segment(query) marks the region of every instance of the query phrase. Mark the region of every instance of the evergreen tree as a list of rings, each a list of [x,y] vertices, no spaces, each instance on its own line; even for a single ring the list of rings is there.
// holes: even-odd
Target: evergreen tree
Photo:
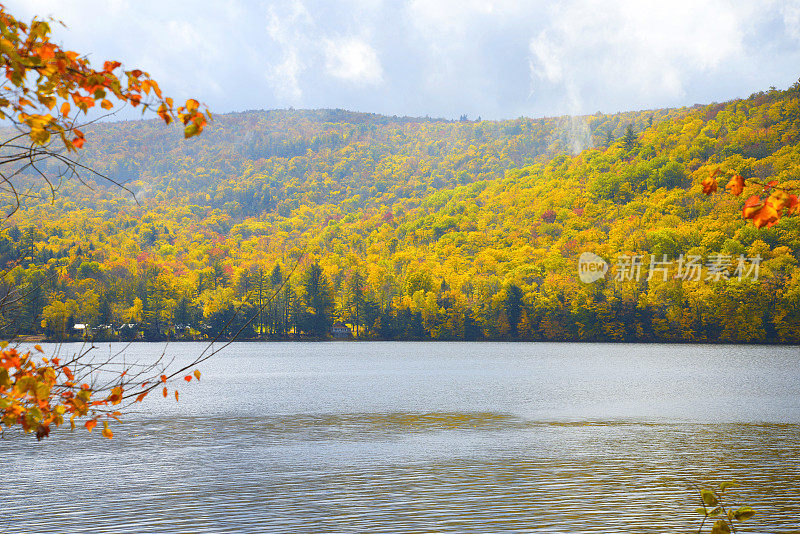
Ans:
[[[348,280],[346,287],[346,300],[344,314],[347,320],[354,326],[356,330],[355,334],[358,336],[360,326],[364,324],[365,299],[364,288],[365,283],[363,275],[356,270]]]
[[[627,127],[626,132],[623,138],[623,143],[625,150],[629,152],[634,149],[637,143],[637,137],[633,125],[629,123]]]
[[[309,310],[304,321],[307,331],[318,337],[326,337],[332,323],[332,314],[334,307],[334,300],[327,280],[319,264],[313,263],[304,274],[303,284],[305,291],[305,303]]]
[[[112,310],[106,294],[101,299],[99,305],[99,311],[98,324],[110,324],[112,321]]]
[[[513,337],[517,336],[522,307],[522,291],[518,286],[511,284],[507,291],[507,296],[505,300],[505,310],[509,325],[510,333]]]

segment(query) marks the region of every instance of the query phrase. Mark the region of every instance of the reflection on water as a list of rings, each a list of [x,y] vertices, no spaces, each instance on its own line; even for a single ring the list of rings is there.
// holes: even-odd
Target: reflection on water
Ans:
[[[450,402],[452,410],[352,410],[359,400],[341,401],[334,393],[343,378],[366,390],[383,377],[372,359],[360,366],[351,358],[325,369],[291,361],[293,378],[277,384],[279,391],[293,380],[328,396],[306,401],[298,394],[290,405],[265,390],[263,398],[248,391],[239,410],[209,408],[204,416],[188,406],[173,405],[130,417],[116,427],[112,442],[84,432],[57,432],[40,444],[9,433],[0,440],[4,476],[0,488],[0,532],[132,532],[611,532],[638,533],[695,532],[698,522],[692,510],[698,505],[689,485],[737,478],[743,485],[733,495],[760,511],[743,532],[786,533],[800,530],[800,423],[697,420],[603,415],[602,410],[583,413],[584,417],[532,417],[521,411],[495,409],[508,404],[507,390],[480,399],[487,410],[458,409],[472,400]],[[442,377],[452,377],[466,389],[491,391],[475,383],[487,375],[451,366],[443,373],[440,360],[423,366],[418,359],[407,377],[421,395],[422,374],[433,376],[427,403],[441,405]],[[203,375],[211,377],[194,394],[195,404],[219,394],[218,385],[236,380],[229,361]],[[401,395],[381,390],[382,404],[402,407],[415,402]],[[402,364],[384,355],[394,383]],[[510,378],[520,371],[517,360],[504,364]],[[265,374],[272,373],[276,360],[264,360]],[[364,397],[360,404],[374,409],[376,399]],[[260,364],[248,359],[241,364],[252,370]],[[552,378],[558,388],[569,393],[570,387]],[[784,409],[797,399],[784,399]]]

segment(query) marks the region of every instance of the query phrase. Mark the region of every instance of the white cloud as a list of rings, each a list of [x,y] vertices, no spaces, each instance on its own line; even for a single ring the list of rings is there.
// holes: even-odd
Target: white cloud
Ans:
[[[712,72],[723,63],[736,61],[744,49],[743,37],[752,8],[734,8],[721,1],[698,2],[691,0],[664,2],[646,2],[638,0],[615,0],[609,1],[584,0],[566,5],[559,5],[549,10],[546,29],[530,40],[530,67],[534,93],[549,86],[565,86],[573,105],[581,101],[581,93],[599,86],[607,93],[628,94],[632,102],[676,100],[686,95],[686,82],[695,74]]]
[[[529,46],[532,57],[530,61],[530,66],[531,72],[534,77],[543,79],[551,83],[560,83],[563,79],[563,69],[562,60],[564,53],[561,45],[556,43],[548,35],[546,31],[542,31],[537,38],[531,40]]]
[[[304,4],[299,0],[294,0],[280,10],[280,16],[274,4],[269,7],[267,29],[269,35],[282,49],[282,60],[267,67],[266,77],[278,99],[282,101],[299,102],[303,94],[299,79],[307,64],[301,60],[301,50],[305,45],[307,31],[312,25],[312,19]]]
[[[800,40],[800,1],[795,1],[791,2],[788,2],[782,6],[781,13],[783,16],[785,26],[788,34],[795,40]]]
[[[383,81],[383,70],[376,51],[367,43],[361,39],[353,37],[333,40],[328,38],[325,42],[326,70],[332,76],[357,84],[368,84],[377,85]]]
[[[471,28],[478,24],[485,23],[491,20],[506,19],[515,17],[524,9],[525,3],[512,0],[411,0],[407,6],[410,17],[414,24],[432,40],[450,41],[454,37],[467,35]]]
[[[563,3],[546,0],[351,0],[336,3],[325,0],[110,0],[103,10],[92,0],[1,0],[9,12],[22,18],[51,14],[68,24],[68,28],[53,27],[56,40],[96,61],[114,58],[152,73],[166,93],[176,98],[196,97],[218,111],[279,107],[341,107],[387,113],[457,117],[461,114],[493,118],[680,106],[744,96],[772,85],[785,88],[796,80],[800,53],[800,0],[571,0]]]
[[[190,53],[194,56],[202,55],[203,57],[217,61],[219,58],[220,49],[211,42],[203,35],[202,31],[187,21],[183,20],[170,20],[167,24],[167,31],[164,36],[162,42],[170,51],[184,51]]]
[[[276,95],[280,99],[295,102],[301,101],[302,93],[298,78],[304,67],[298,56],[296,50],[290,49],[285,52],[283,61],[278,64],[273,66],[268,72],[267,77]]]

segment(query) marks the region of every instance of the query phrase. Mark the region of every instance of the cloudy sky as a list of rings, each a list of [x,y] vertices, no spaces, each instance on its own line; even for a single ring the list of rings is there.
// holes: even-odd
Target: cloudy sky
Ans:
[[[119,59],[129,68],[140,67],[159,81],[163,90],[178,98],[195,96],[217,112],[278,108],[340,108],[389,114],[457,118],[460,114],[493,119],[587,113],[680,106],[744,97],[772,86],[784,89],[800,78],[800,0],[738,2],[690,0],[577,0],[569,2],[490,0],[351,0],[329,1],[296,0],[254,1],[239,0],[191,1],[165,0],[6,0],[7,9],[19,18],[51,14],[69,27],[57,30],[57,40],[70,49],[89,54],[99,64],[106,59]]]

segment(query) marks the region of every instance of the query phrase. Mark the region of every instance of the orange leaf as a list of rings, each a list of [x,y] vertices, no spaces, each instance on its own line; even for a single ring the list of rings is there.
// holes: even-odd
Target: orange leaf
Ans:
[[[188,99],[186,102],[186,109],[188,112],[192,112],[198,109],[199,105],[198,101],[194,99]]]
[[[112,405],[116,405],[120,403],[122,399],[123,389],[120,385],[112,389],[111,394],[107,399]]]
[[[108,100],[107,99],[103,99],[101,103],[101,107],[104,109],[108,110],[112,108],[113,108],[113,104]]]
[[[41,353],[43,353],[44,352],[41,346],[37,344],[37,345],[34,346],[34,349]],[[58,364],[57,359],[55,358],[53,359],[54,363]]]
[[[157,110],[157,114],[164,120],[166,124],[170,124],[172,120],[172,116],[170,115],[166,104],[162,102]]]
[[[743,217],[752,220],[754,225],[758,228],[773,226],[778,220],[780,216],[778,212],[774,207],[769,200],[764,201],[755,194],[747,200],[743,209]]]
[[[113,432],[108,428],[108,424],[104,421],[103,425],[104,427],[102,433],[103,436],[109,439],[113,439]]]
[[[93,429],[97,424],[97,420],[96,419],[87,420],[84,426],[90,433]]]
[[[790,198],[789,194],[785,191],[781,189],[776,189],[770,194],[769,201],[775,210],[779,212],[790,203]]]
[[[162,94],[159,86],[155,80],[150,80],[150,83],[155,93],[158,98],[162,98]]]
[[[149,392],[147,391],[145,391],[137,396],[136,401],[137,402],[142,402]]]
[[[167,379],[166,375],[162,374],[160,378],[160,380],[163,382],[161,383],[166,383]]]
[[[702,186],[703,192],[707,195],[711,194],[717,190],[717,183],[715,179],[711,176],[706,178],[702,180]]]
[[[69,115],[70,109],[70,105],[68,102],[64,102],[61,107],[60,110],[61,114],[65,117]]]
[[[201,376],[201,372],[199,370],[195,370],[194,373],[193,373],[197,380],[199,380]]]
[[[174,392],[174,394],[176,402],[179,400],[179,393],[176,389]]]
[[[85,139],[81,137],[77,137],[72,140],[72,142],[73,146],[78,149],[82,148],[85,142]]]
[[[190,375],[186,375],[184,378],[185,381],[190,382],[192,378],[192,376]]]
[[[749,219],[752,218],[757,211],[760,210],[763,205],[763,200],[757,195],[753,195],[747,199],[744,205],[742,214],[743,218]]]
[[[738,196],[742,193],[744,184],[744,180],[742,176],[737,174],[738,175],[733,176],[726,186],[726,188],[732,195]]]
[[[42,61],[46,62],[52,59],[55,55],[55,50],[56,46],[51,43],[43,43],[38,50],[38,54]]]
[[[168,393],[167,387],[164,387],[162,393],[165,398],[167,397]]]
[[[776,224],[780,217],[779,213],[767,202],[765,205],[753,219],[753,223],[758,228],[765,227],[769,228]]]

